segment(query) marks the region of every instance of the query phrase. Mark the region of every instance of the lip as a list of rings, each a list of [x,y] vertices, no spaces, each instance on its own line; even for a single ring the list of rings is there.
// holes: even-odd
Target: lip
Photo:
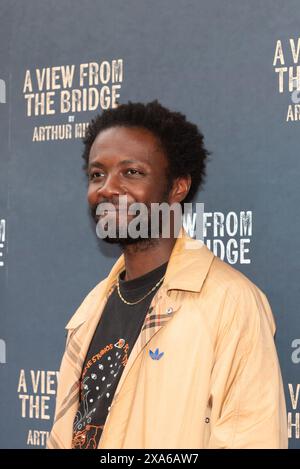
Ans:
[[[101,215],[109,213],[128,213],[128,211],[123,209],[119,210],[121,209],[110,210],[104,209],[106,210],[101,211]]]
[[[125,215],[131,216],[128,212],[128,211],[123,209],[119,210],[118,209],[114,210],[105,210],[98,214],[96,212],[95,217],[98,221],[99,219],[112,214],[121,215]]]
[[[124,205],[120,206],[109,204],[104,203],[100,203],[97,205],[97,209],[103,209],[102,207],[106,205],[106,207],[104,210],[109,212],[120,211],[124,211],[128,210],[129,206],[128,205]],[[108,204],[108,208],[107,206]]]

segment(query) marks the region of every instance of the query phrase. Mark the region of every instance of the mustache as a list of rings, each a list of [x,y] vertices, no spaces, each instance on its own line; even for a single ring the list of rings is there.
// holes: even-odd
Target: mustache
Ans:
[[[114,198],[110,199],[106,198],[104,198],[97,202],[97,203],[90,206],[90,210],[92,214],[92,215],[96,216],[96,211],[98,206],[102,204],[107,203],[113,205],[116,210],[118,209],[119,203],[120,202],[118,198]]]
[[[97,208],[101,205],[106,203],[112,205],[116,211],[118,211],[120,207],[120,200],[117,198],[110,199],[106,198],[102,198],[98,203],[90,205],[89,210],[92,217],[97,223],[98,219],[98,215],[96,214]],[[124,208],[128,209],[129,208],[131,204],[136,203],[136,202],[137,201],[133,200],[131,201],[127,201],[127,203],[126,204],[122,203],[122,207],[124,210]],[[146,205],[148,209],[150,204],[147,203]]]
[[[90,204],[89,207],[90,214],[97,225],[100,216],[96,214],[97,208],[103,204],[110,204],[117,213],[121,206],[121,209],[128,211],[132,204],[141,204],[147,207],[148,213],[148,217],[150,217],[151,208],[152,202],[147,201],[136,201],[131,196],[129,201],[127,196],[117,196],[110,198],[103,198],[94,204]],[[156,201],[155,203],[161,203],[168,202],[167,192],[165,192],[158,202]],[[126,201],[122,198],[125,197]]]

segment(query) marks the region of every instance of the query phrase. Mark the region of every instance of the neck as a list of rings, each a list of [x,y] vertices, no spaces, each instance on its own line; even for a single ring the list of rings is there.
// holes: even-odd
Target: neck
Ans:
[[[169,259],[176,240],[175,238],[159,238],[150,240],[150,242],[143,242],[132,245],[125,246],[124,248],[125,270],[126,268],[125,280],[132,280],[145,274],[153,270],[168,261]]]

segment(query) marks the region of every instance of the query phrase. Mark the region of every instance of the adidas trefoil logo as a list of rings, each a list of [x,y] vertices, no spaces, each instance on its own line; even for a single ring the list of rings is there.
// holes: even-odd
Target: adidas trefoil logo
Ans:
[[[155,360],[160,360],[160,359],[164,354],[164,352],[159,352],[159,350],[160,349],[156,348],[155,352],[154,352],[150,350],[149,349],[149,354],[152,359]]]

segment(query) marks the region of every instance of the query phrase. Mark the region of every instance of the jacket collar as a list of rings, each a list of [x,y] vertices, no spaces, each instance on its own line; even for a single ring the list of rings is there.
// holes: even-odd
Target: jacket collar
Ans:
[[[181,290],[195,292],[200,292],[202,286],[214,257],[214,255],[206,246],[202,241],[191,238],[182,227],[172,251],[168,264],[163,284],[162,285],[167,292],[171,290]],[[99,306],[109,295],[117,280],[118,275],[125,269],[124,255],[122,254],[115,263],[106,279],[99,283],[87,296],[66,326],[66,329],[74,329],[87,320],[95,306]]]

